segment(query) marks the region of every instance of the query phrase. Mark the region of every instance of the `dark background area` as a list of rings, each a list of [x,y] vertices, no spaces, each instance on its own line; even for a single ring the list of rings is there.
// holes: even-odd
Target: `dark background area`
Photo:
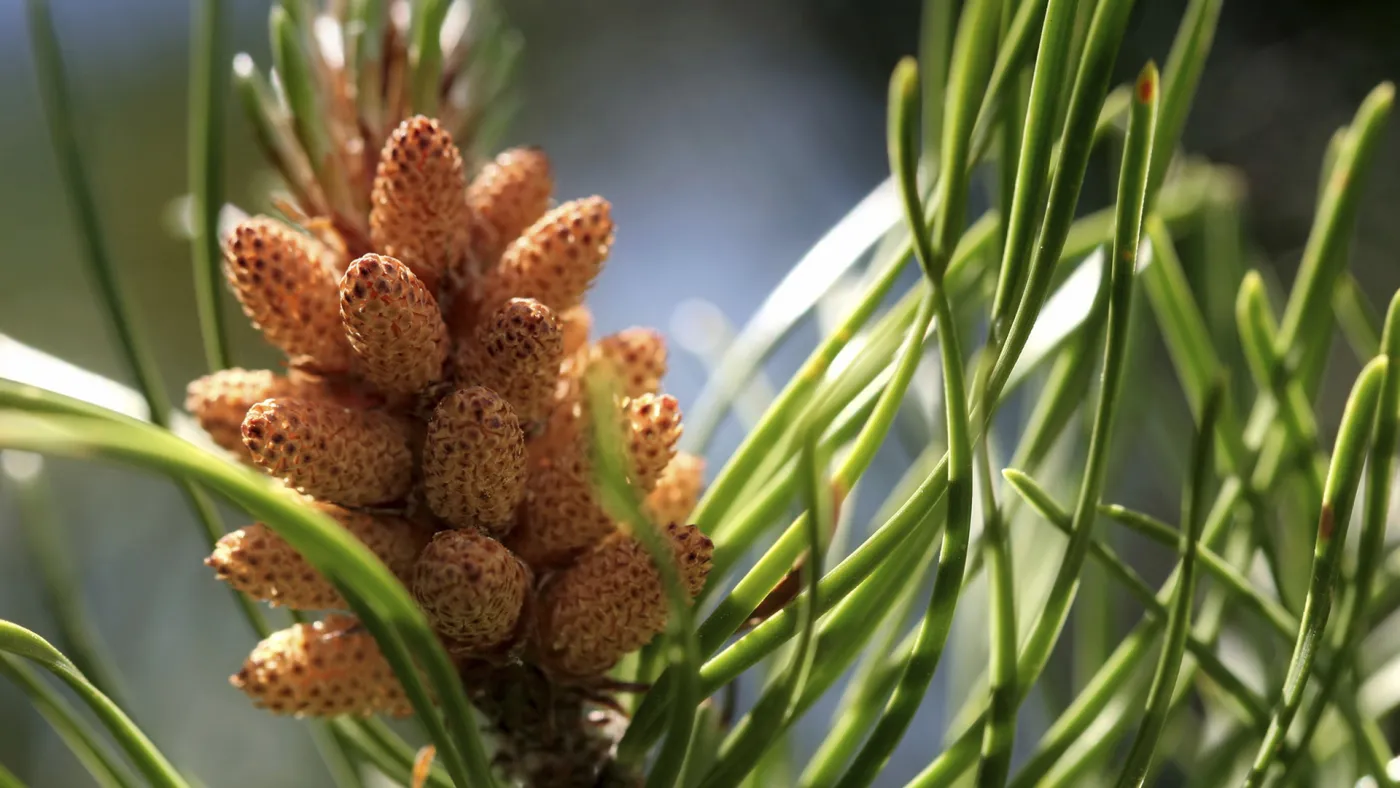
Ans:
[[[667,327],[678,305],[694,297],[715,303],[734,323],[742,323],[809,245],[885,175],[884,100],[888,73],[897,58],[916,49],[918,1],[791,0],[694,2],[506,0],[506,11],[527,40],[519,87],[524,103],[507,141],[543,145],[553,158],[560,198],[599,193],[612,200],[619,229],[613,256],[591,300],[600,334],[638,323]],[[162,481],[100,466],[54,461],[52,476],[84,579],[83,595],[127,680],[136,715],[170,756],[212,785],[319,785],[319,766],[297,724],[255,713],[225,682],[253,641],[198,558],[204,553],[179,497]],[[1321,157],[1328,138],[1379,80],[1400,78],[1400,3],[1228,0],[1185,138],[1191,152],[1238,167],[1248,187],[1247,230],[1261,259],[1287,281],[1309,230]],[[176,398],[201,366],[186,245],[168,232],[163,216],[185,184],[185,94],[189,3],[178,0],[52,0],[107,234]],[[73,225],[58,182],[31,68],[21,2],[4,0],[0,16],[0,332],[114,378],[126,380],[82,268]],[[1389,294],[1399,285],[1400,125],[1393,118],[1366,195],[1352,257],[1368,292]],[[13,688],[0,683],[0,760],[36,786],[84,785],[87,777]],[[0,616],[51,634],[8,499],[0,489]],[[1151,57],[1163,61],[1185,2],[1140,0],[1119,64],[1124,79]],[[254,206],[263,172],[241,117],[230,111],[227,176],[231,200]],[[230,2],[226,40],[266,65],[266,2]],[[684,403],[693,400],[705,377],[701,363],[676,351],[667,385]],[[235,358],[246,367],[268,362],[273,356],[235,316]],[[902,784],[925,759],[931,731],[888,773],[889,785]],[[806,334],[772,363],[775,376],[786,374],[805,354]],[[738,434],[731,430],[717,448],[726,451]]]

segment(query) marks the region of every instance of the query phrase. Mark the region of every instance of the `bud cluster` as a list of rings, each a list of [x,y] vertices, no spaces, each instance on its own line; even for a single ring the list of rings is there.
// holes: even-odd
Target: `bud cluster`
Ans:
[[[521,666],[562,686],[594,686],[622,657],[651,641],[666,625],[667,603],[659,569],[632,529],[653,526],[671,547],[675,570],[693,597],[704,585],[713,546],[687,519],[701,486],[701,461],[675,451],[682,427],[678,402],[658,390],[667,365],[664,340],[655,330],[631,329],[591,342],[584,298],[607,257],[615,234],[609,204],[599,196],[552,205],[549,160],[537,149],[509,150],[474,172],[439,121],[414,115],[388,134],[379,155],[360,241],[337,236],[335,227],[254,216],[233,228],[224,245],[226,274],[248,317],[287,358],[287,372],[226,370],[191,383],[187,406],[221,446],[300,492],[385,562],[416,599],[450,654],[466,665]],[[233,682],[262,706],[278,712],[313,716],[407,712],[402,692],[370,637],[348,616],[337,615],[279,632],[259,644]],[[346,607],[338,589],[266,525],[255,524],[224,536],[206,562],[219,578],[255,598],[296,609],[334,610]],[[621,430],[630,455],[629,476],[653,522],[618,525],[604,509],[595,491],[589,436],[600,417]],[[595,412],[584,402],[582,377],[593,364],[609,364],[623,385],[609,412]]]

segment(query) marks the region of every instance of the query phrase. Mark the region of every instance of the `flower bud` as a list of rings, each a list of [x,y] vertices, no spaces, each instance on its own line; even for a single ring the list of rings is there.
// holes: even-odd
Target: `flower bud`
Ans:
[[[506,540],[511,549],[537,571],[564,566],[579,554],[605,538],[615,530],[615,523],[597,502],[588,465],[581,457],[575,456],[546,464],[534,471],[529,482],[528,491],[519,522]]]
[[[406,425],[383,412],[354,410],[321,400],[276,397],[253,405],[242,424],[243,442],[257,465],[297,490],[317,498],[349,506],[379,504],[400,499],[408,492],[412,482],[413,462]]]
[[[614,230],[609,203],[600,196],[565,203],[547,213],[506,248],[498,267],[488,274],[481,291],[482,313],[489,313],[510,298],[533,298],[558,313],[578,305],[600,271],[613,239]]]
[[[526,461],[523,435],[517,417],[507,402],[490,389],[475,386],[454,392],[438,404],[428,427],[422,462],[424,484],[429,507],[440,517],[459,528],[477,525],[502,533],[511,527],[515,510],[523,497],[526,478]]]
[[[300,610],[345,609],[346,603],[334,586],[280,535],[261,522],[224,534],[205,563],[215,570],[216,576],[237,590],[259,600]],[[433,534],[429,529],[399,517],[351,511],[331,504],[316,502],[313,506],[334,519],[384,562],[387,568],[407,584],[415,561]]]
[[[451,136],[437,121],[420,115],[405,119],[390,136],[382,151],[372,190],[370,216],[370,236],[374,248],[381,253],[399,259],[434,291],[445,272],[459,265],[465,254],[470,222],[465,196],[466,187],[462,156]]]
[[[457,655],[491,652],[513,640],[532,584],[532,574],[525,565],[499,542],[473,528],[438,532],[417,559],[412,576],[413,594],[439,633]]]
[[[274,397],[317,396],[320,387],[308,380],[291,378],[266,370],[252,370],[229,368],[196,379],[188,385],[185,406],[215,443],[247,462],[249,458],[242,440],[241,425],[250,407],[258,402]]]
[[[298,624],[272,634],[256,646],[239,672],[230,679],[231,683],[251,698],[257,706],[279,714],[290,714],[300,717],[371,716],[379,712],[402,718],[413,713],[401,686],[371,635],[349,616],[331,615],[324,620],[309,624]]]
[[[246,314],[265,339],[295,360],[309,359],[319,369],[330,371],[346,370],[352,362],[352,353],[339,324],[338,299],[335,281],[323,263],[321,243],[268,217],[254,217],[236,225],[225,245],[225,273]]]
[[[592,349],[593,359],[601,359],[611,363],[616,371],[624,396],[635,397],[659,391],[661,382],[667,370],[667,352],[664,338],[657,330],[646,328],[631,328],[597,340]]]
[[[534,634],[539,663],[558,674],[580,677],[601,675],[627,654],[643,646],[666,627],[668,608],[661,578],[647,550],[634,536],[616,533],[550,579],[541,592],[539,615]],[[696,527],[688,525],[673,525],[661,530],[673,551],[679,581],[692,598],[702,589],[711,565],[713,545]]]
[[[484,322],[477,329],[476,344],[464,344],[458,358],[458,377],[462,382],[476,384],[495,390],[510,404],[523,424],[528,426],[542,422],[548,415],[563,356],[561,331],[552,311],[533,299],[511,299]]]
[[[472,218],[472,253],[482,271],[494,268],[506,247],[544,214],[548,207],[553,185],[547,156],[539,148],[514,148],[502,153],[484,167],[467,188],[466,199]]]
[[[362,374],[382,391],[397,394],[413,394],[441,379],[449,347],[447,328],[436,301],[425,285],[403,264],[391,257],[368,253],[351,264],[340,282],[340,308],[346,336],[360,359]]]
[[[652,490],[675,454],[675,448],[682,431],[681,414],[677,400],[669,395],[645,394],[623,401],[622,407],[626,416],[628,429],[627,436],[628,450],[633,462],[632,481],[644,491]]]
[[[512,549],[537,570],[565,565],[581,551],[599,542],[614,530],[616,524],[602,508],[595,491],[586,435],[579,435],[563,447],[550,444],[548,453],[537,454],[520,519],[508,542]],[[616,415],[622,423],[632,464],[630,480],[645,493],[653,489],[671,461],[681,430],[680,410],[673,397],[648,394],[633,400],[623,400]],[[589,418],[583,415],[552,421],[541,441],[561,440],[561,434]]]

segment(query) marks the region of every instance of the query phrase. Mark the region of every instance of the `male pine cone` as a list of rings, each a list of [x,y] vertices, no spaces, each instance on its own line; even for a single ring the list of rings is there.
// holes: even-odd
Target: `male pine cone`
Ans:
[[[654,330],[632,329],[589,343],[591,316],[582,301],[609,253],[614,233],[609,203],[597,196],[549,207],[552,184],[545,154],[531,148],[505,152],[467,183],[467,166],[448,133],[434,120],[417,116],[401,123],[382,148],[365,212],[346,225],[331,215],[303,220],[311,234],[267,218],[250,219],[235,230],[225,249],[227,277],[252,321],[290,359],[290,373],[227,371],[191,384],[188,405],[217,442],[305,494],[374,552],[406,586],[460,666],[486,666],[494,676],[531,676],[504,686],[466,687],[478,699],[496,695],[510,703],[482,705],[502,741],[503,768],[547,786],[596,774],[616,736],[589,722],[599,678],[621,657],[645,644],[664,628],[669,607],[656,566],[631,529],[656,527],[672,550],[678,575],[692,598],[704,583],[714,548],[686,519],[700,490],[701,463],[674,450],[681,428],[678,403],[658,392],[666,363],[665,343]],[[367,631],[349,617],[334,614],[321,622],[290,627],[260,642],[232,682],[262,706],[279,713],[318,716],[409,713],[403,692]],[[347,601],[285,541],[263,524],[225,535],[207,561],[222,579],[255,598],[300,609],[342,609]],[[613,366],[622,385],[616,408],[603,416],[622,430],[629,454],[628,476],[654,522],[617,527],[594,496],[583,376],[592,364]],[[534,681],[549,736],[520,737],[538,726],[512,727],[522,686]]]
[[[392,257],[368,253],[351,264],[340,281],[340,312],[347,338],[359,358],[363,376],[381,390],[389,394],[412,395],[441,379],[449,348],[447,327],[434,297],[425,284],[405,265]]]
[[[279,714],[316,717],[348,715],[366,717],[379,713],[402,717],[413,713],[401,686],[371,635],[349,616],[333,615],[312,624],[298,624],[270,635],[254,648],[241,670],[229,680],[252,699],[256,705]]]
[[[230,284],[255,328],[260,329],[265,339],[298,362],[308,361],[319,370],[340,371],[348,369],[352,362],[351,348],[341,329],[336,296],[336,283],[322,259],[328,252],[323,245],[306,235],[270,218],[255,217],[237,225],[225,245],[225,268]]]
[[[619,531],[548,580],[542,589],[536,629],[537,659],[549,669],[563,676],[582,677],[600,675],[612,667],[620,658],[644,645],[665,628],[668,606],[660,576],[650,554],[637,538]],[[714,544],[693,525],[671,525],[659,530],[673,553],[679,581],[692,599],[701,591],[711,566]]]
[[[512,298],[491,315],[476,329],[476,344],[464,344],[459,352],[457,377],[462,383],[482,385],[495,391],[510,404],[523,425],[532,429],[547,417],[559,377],[564,354],[564,335],[552,310],[533,299]]]
[[[346,604],[339,591],[282,537],[261,522],[224,534],[216,544],[213,552],[204,562],[214,570],[218,578],[227,582],[234,588],[256,599],[298,610],[346,609]],[[400,517],[352,511],[328,503],[314,502],[313,507],[330,516],[374,553],[401,581],[408,582],[416,560],[432,536],[431,530]]]
[[[381,253],[398,259],[410,268],[416,276],[435,289],[442,276],[464,263],[471,218],[465,200],[466,184],[462,156],[450,135],[437,121],[423,116],[416,116],[404,121],[392,134],[383,148],[371,195],[370,228],[372,245]]]
[[[584,436],[579,434],[569,446],[535,469],[519,526],[509,539],[511,548],[537,570],[565,565],[581,552],[605,538],[614,530],[615,524],[598,500]],[[644,492],[652,490],[675,453],[675,446],[681,434],[681,415],[674,397],[648,394],[619,404],[619,421],[623,424],[632,466],[631,481]]]
[[[527,566],[497,541],[473,529],[439,532],[418,557],[412,573],[412,592],[453,654],[466,656],[490,653],[514,640],[533,582],[533,575]]]
[[[548,160],[542,150],[530,148],[508,150],[486,165],[467,190],[467,203],[472,219],[472,252],[480,266],[494,267],[507,245],[519,236],[546,212],[553,186]]]
[[[423,477],[428,502],[434,513],[455,527],[481,526],[503,534],[513,525],[513,515],[524,494],[526,475],[524,436],[517,418],[509,404],[493,391],[479,386],[460,390],[443,399],[436,408],[429,426],[423,454]]]
[[[511,298],[533,298],[558,313],[579,305],[601,269],[610,249],[614,233],[610,204],[600,196],[565,203],[545,214],[506,248],[497,267],[488,273],[483,284],[483,296],[480,301],[487,314]]]
[[[254,404],[270,398],[301,397],[312,397],[320,395],[320,386],[308,379],[280,375],[268,370],[248,370],[231,367],[194,380],[188,385],[185,406],[216,444],[246,461],[251,461],[242,439],[242,424],[249,410]]]
[[[400,419],[378,411],[353,410],[327,401],[291,398],[273,399],[252,406],[242,425],[243,441],[256,465],[305,494],[343,505],[371,505],[402,499],[412,484],[413,463],[407,427]]]

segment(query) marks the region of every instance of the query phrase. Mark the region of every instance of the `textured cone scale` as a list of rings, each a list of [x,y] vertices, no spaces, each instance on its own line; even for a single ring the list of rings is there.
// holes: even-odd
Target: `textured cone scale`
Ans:
[[[712,567],[713,543],[696,525],[669,524],[663,529],[668,538],[675,553],[678,569],[678,578],[693,600],[702,591]]]
[[[703,483],[704,459],[686,452],[679,452],[667,466],[656,486],[644,501],[646,510],[654,523],[663,525],[686,522],[697,502]]]
[[[537,570],[560,567],[569,563],[576,555],[604,539],[615,530],[615,523],[596,501],[587,465],[581,457],[574,456],[543,465],[535,470],[530,479],[528,492],[520,520],[507,541],[513,551]]]
[[[318,368],[331,371],[348,369],[352,360],[351,349],[341,330],[335,279],[325,268],[321,244],[281,223],[265,217],[256,217],[237,224],[225,245],[225,273],[246,314],[267,340],[292,358],[310,358]]]
[[[435,288],[441,275],[458,264],[464,256],[470,222],[465,196],[466,185],[462,157],[450,134],[435,121],[422,115],[406,119],[391,135],[382,151],[371,195],[370,226],[371,241],[376,250],[401,260],[420,278]]]
[[[562,333],[552,311],[533,299],[512,299],[479,326],[476,344],[465,344],[459,363],[459,377],[463,382],[480,384],[500,394],[512,407],[523,424],[528,426],[543,421],[549,412],[563,357]]]
[[[417,559],[412,576],[412,592],[438,632],[458,655],[489,652],[507,644],[514,638],[533,580],[530,570],[498,541],[472,528],[437,533]]]
[[[259,523],[225,534],[204,563],[215,570],[217,577],[253,598],[299,610],[344,609],[347,605],[337,590],[279,535],[263,524]],[[315,507],[336,520],[386,564],[387,568],[407,584],[417,557],[432,536],[431,531],[402,518],[351,511],[327,503],[313,503]]]
[[[413,460],[406,425],[381,412],[352,410],[326,401],[288,398],[267,400],[252,406],[242,425],[243,441],[256,464],[297,490],[321,499],[349,506],[384,503],[404,497],[412,483]]]
[[[535,148],[518,148],[504,151],[484,167],[467,189],[466,200],[472,219],[472,252],[478,264],[487,268],[494,267],[506,247],[544,214],[548,206],[553,187],[548,159],[543,151]]]
[[[485,310],[493,311],[496,306],[513,297],[534,298],[558,313],[578,305],[598,274],[610,248],[614,230],[609,203],[600,196],[564,203],[543,216],[506,249],[497,268],[489,274],[484,284],[481,301]]]
[[[526,460],[523,434],[516,416],[508,403],[496,393],[483,387],[475,386],[454,392],[438,404],[429,425],[423,453],[423,478],[428,503],[435,514],[457,527],[484,526],[501,533],[510,528],[514,511],[523,497],[526,477]]]
[[[674,454],[675,448],[683,429],[679,405],[673,396],[647,393],[638,397],[624,399],[621,404],[621,422],[633,462],[631,480],[645,492],[650,492]],[[530,446],[532,466],[563,462],[586,454],[586,429],[591,418],[584,407],[581,374],[573,370],[579,359],[571,357],[564,362],[551,404],[549,419],[543,432]]]
[[[570,308],[558,316],[563,336],[563,351],[566,356],[573,356],[586,346],[592,325],[592,319],[591,314],[587,307],[581,305]]]
[[[403,717],[413,713],[401,686],[369,633],[348,616],[333,615],[313,624],[299,624],[274,633],[256,646],[239,672],[230,679],[231,683],[250,697],[257,706],[279,714],[314,717],[349,715],[365,717],[380,713]]]
[[[657,330],[646,328],[633,328],[599,339],[592,349],[593,356],[611,362],[616,369],[624,396],[637,397],[644,394],[658,391],[667,368],[667,352],[664,338]]]
[[[316,396],[319,386],[313,382],[293,379],[267,370],[249,370],[232,368],[219,371],[194,380],[188,385],[185,406],[216,444],[247,460],[248,456],[242,440],[241,426],[249,408],[258,402],[275,397],[302,396]]]
[[[351,264],[340,281],[340,307],[345,333],[361,362],[362,375],[383,391],[399,394],[413,394],[441,379],[449,347],[446,323],[431,292],[405,265],[391,257],[368,253]]]
[[[541,664],[558,673],[577,677],[600,675],[627,654],[643,646],[666,626],[667,605],[660,577],[645,547],[636,538],[618,532],[550,579],[542,590],[535,642]],[[662,531],[673,548],[679,580],[693,598],[703,586],[711,565],[713,543],[693,526],[669,526]]]
[[[675,446],[682,432],[681,413],[677,400],[669,395],[644,394],[624,401],[623,406],[628,424],[628,449],[633,461],[633,482],[646,491],[652,490],[675,454]]]
[[[562,566],[583,550],[599,542],[614,530],[615,525],[596,499],[582,428],[587,418],[576,399],[560,403],[545,433],[532,446],[532,473],[520,521],[508,541],[512,549],[537,570]],[[621,403],[619,416],[625,429],[632,463],[632,482],[649,494],[671,463],[681,431],[681,413],[674,397],[649,394]]]

